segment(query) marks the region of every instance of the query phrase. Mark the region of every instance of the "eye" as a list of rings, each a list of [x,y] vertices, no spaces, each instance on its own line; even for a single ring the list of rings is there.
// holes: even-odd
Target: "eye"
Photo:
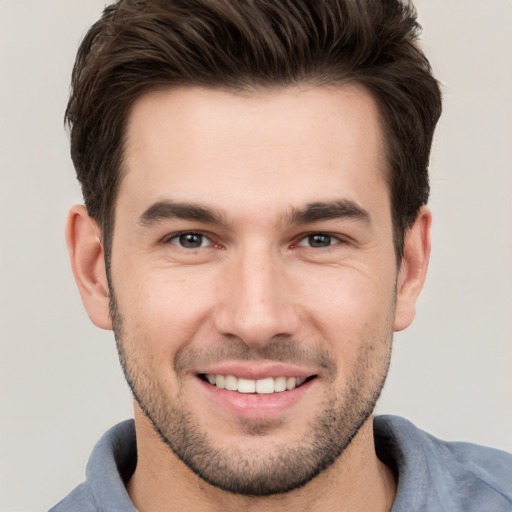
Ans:
[[[328,234],[322,233],[315,233],[307,236],[300,240],[297,244],[297,246],[316,248],[324,248],[332,246],[334,244],[339,243],[339,239],[336,238]]]
[[[207,237],[200,233],[192,232],[185,232],[173,236],[167,239],[166,242],[176,245],[186,249],[195,249],[203,247],[207,247],[212,245],[212,243]]]

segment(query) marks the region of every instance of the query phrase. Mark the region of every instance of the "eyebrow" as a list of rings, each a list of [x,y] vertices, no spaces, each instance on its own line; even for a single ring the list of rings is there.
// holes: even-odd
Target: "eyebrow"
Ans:
[[[225,225],[227,223],[221,214],[210,208],[189,203],[184,203],[169,201],[161,201],[154,204],[142,213],[137,222],[144,227],[149,227],[163,220],[174,219],[193,220],[202,223]]]
[[[149,227],[163,220],[176,219],[191,220],[206,224],[229,225],[224,216],[219,212],[207,207],[194,204],[170,201],[159,201],[144,211],[137,221],[141,226]],[[311,223],[325,220],[346,218],[363,221],[370,224],[370,216],[368,212],[353,201],[343,199],[332,201],[310,203],[300,208],[293,208],[287,218],[287,222],[294,225]]]
[[[303,224],[316,222],[325,220],[346,218],[370,223],[370,214],[364,209],[351,200],[343,199],[334,201],[322,202],[316,202],[310,203],[302,208],[294,208],[291,213],[289,218],[291,224]]]

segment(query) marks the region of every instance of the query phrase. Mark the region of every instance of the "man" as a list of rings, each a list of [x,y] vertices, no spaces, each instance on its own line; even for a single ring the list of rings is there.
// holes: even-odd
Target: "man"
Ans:
[[[74,275],[90,319],[100,327],[114,330],[122,367],[135,399],[135,421],[118,424],[101,439],[90,458],[86,481],[52,510],[367,510],[511,510],[512,457],[473,445],[442,443],[401,418],[371,417],[389,367],[393,331],[403,330],[413,321],[415,304],[424,281],[430,252],[427,167],[432,137],[441,108],[439,87],[417,43],[417,27],[412,7],[393,1],[344,1],[126,0],[108,7],[86,36],[77,56],[67,117],[71,127],[72,155],[86,203],[70,211],[66,233]]]

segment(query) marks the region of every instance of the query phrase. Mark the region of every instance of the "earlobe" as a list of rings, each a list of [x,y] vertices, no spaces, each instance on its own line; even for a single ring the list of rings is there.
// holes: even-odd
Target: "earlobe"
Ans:
[[[108,285],[105,267],[103,246],[100,239],[100,230],[96,222],[89,216],[85,207],[81,205],[77,205],[70,210],[67,221],[66,230],[66,238],[72,269],[83,303],[92,322],[99,327],[105,329],[112,329],[109,307]]]
[[[428,208],[424,206],[420,211],[413,226],[408,231],[405,237],[403,257],[397,281],[397,288],[396,292],[397,296],[394,326],[394,331],[399,331],[408,327],[412,322],[415,316],[415,312],[416,302],[424,283],[426,276],[429,261],[431,244],[430,241],[431,214]]]

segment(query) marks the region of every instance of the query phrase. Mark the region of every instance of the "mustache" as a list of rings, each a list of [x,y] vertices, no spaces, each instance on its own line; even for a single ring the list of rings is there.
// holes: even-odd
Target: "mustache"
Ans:
[[[240,338],[230,337],[207,347],[199,347],[188,345],[182,346],[176,353],[173,363],[174,369],[177,374],[184,374],[200,365],[215,364],[233,360],[244,361],[259,361],[263,360],[286,364],[303,365],[315,365],[322,369],[327,375],[335,375],[337,371],[337,365],[324,347],[305,347],[303,343],[288,337],[280,336],[275,336],[266,343],[258,346],[248,345]]]

